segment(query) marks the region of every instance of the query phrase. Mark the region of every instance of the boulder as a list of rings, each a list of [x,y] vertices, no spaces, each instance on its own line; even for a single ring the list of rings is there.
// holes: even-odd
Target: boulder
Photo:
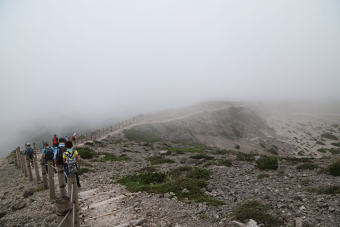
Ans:
[[[232,227],[259,227],[259,225],[257,225],[257,222],[251,219],[246,223],[244,224],[240,222],[236,221],[232,221],[231,224]]]
[[[166,150],[160,150],[159,153],[161,155],[169,155],[172,153],[170,151]]]
[[[28,188],[30,189],[26,189],[23,194],[24,199],[25,198],[29,197],[33,195],[35,191],[33,188]]]
[[[21,200],[17,202],[12,206],[12,209],[13,211],[22,209],[26,206],[26,202],[22,200]]]

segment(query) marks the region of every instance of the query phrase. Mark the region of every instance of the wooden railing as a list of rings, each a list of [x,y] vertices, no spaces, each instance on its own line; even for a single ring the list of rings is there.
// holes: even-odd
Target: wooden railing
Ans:
[[[67,227],[71,226],[80,227],[79,211],[78,190],[76,181],[76,177],[74,174],[70,174],[67,179],[67,192],[66,188],[63,165],[53,165],[53,161],[49,161],[46,163],[41,160],[40,163],[40,172],[39,169],[38,158],[37,154],[40,149],[36,149],[35,143],[33,144],[34,153],[33,160],[29,159],[18,146],[14,151],[15,153],[15,163],[17,167],[25,176],[30,181],[45,189],[49,189],[49,194],[50,200],[56,204],[57,215],[59,218],[59,222],[58,227]],[[103,138],[110,133],[127,127],[142,121],[144,116],[140,115],[127,120],[120,122],[108,127],[96,130],[90,133],[80,134],[76,145],[84,143],[91,140],[95,140]],[[56,172],[58,176],[59,193],[57,197],[56,195],[54,175]],[[34,173],[35,177],[33,177],[32,168],[34,168]]]

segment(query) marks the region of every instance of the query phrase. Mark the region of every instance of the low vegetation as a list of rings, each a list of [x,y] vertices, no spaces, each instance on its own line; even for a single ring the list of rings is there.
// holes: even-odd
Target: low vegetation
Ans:
[[[125,186],[130,192],[145,191],[151,193],[163,194],[173,192],[177,198],[181,200],[185,198],[192,200],[196,202],[206,202],[207,204],[215,206],[224,204],[224,202],[220,201],[208,196],[201,192],[201,188],[206,187],[208,184],[207,180],[208,180],[210,176],[210,172],[205,169],[194,167],[188,167],[184,166],[172,170],[168,172],[158,172],[144,173],[126,176],[117,181]]]
[[[297,167],[298,170],[313,170],[319,168],[317,164],[311,163],[307,162],[309,163],[305,163],[298,166]]]
[[[237,160],[242,161],[254,161],[255,159],[256,154],[252,154],[252,153],[250,154],[239,152],[235,155],[237,156]]]
[[[340,154],[340,148],[319,148],[318,151],[322,153],[326,153],[329,152],[334,155]]]
[[[216,150],[212,152],[213,154],[220,155],[232,154],[236,154],[238,152],[231,150]]]
[[[212,160],[215,158],[206,154],[195,154],[197,155],[190,156],[190,158],[195,159],[199,159]]]
[[[288,162],[293,164],[302,163],[306,163],[311,161],[315,159],[313,158],[305,158],[289,157],[282,157],[279,159],[284,160]]]
[[[340,159],[337,160],[328,166],[329,175],[330,174],[334,176],[340,176]]]
[[[268,150],[266,151],[269,153],[273,154],[274,155],[278,155],[277,149],[276,149],[273,147]]]
[[[108,161],[112,162],[117,161],[130,161],[131,159],[131,158],[124,154],[118,156],[114,154],[106,152],[102,152],[98,154],[102,156],[102,157],[97,158],[96,161],[100,162],[104,162]]]
[[[79,147],[76,149],[78,152],[78,153],[82,159],[91,159],[95,157],[96,157],[97,153],[92,149],[88,147]]]
[[[281,226],[283,223],[283,221],[277,217],[274,216],[268,213],[269,209],[271,208],[265,205],[264,205],[257,201],[252,200],[250,201],[246,201],[233,212],[234,218],[239,221],[244,222],[249,221],[247,220],[252,219],[263,225],[265,227],[277,226]]]
[[[195,147],[165,147],[162,149],[170,151],[174,153],[180,154],[189,153],[201,153],[202,151],[202,147],[198,146],[193,146]]]
[[[333,146],[340,147],[340,142],[336,142],[338,143],[331,143]]]
[[[219,159],[221,160],[217,160],[216,165],[220,166],[224,166],[231,167],[232,165],[232,161],[228,159]]]
[[[149,161],[150,161],[151,165],[154,165],[168,163],[175,163],[175,161],[171,159],[165,158],[161,156],[153,156],[146,159]]]
[[[338,185],[331,185],[327,186],[322,186],[314,188],[310,188],[309,191],[314,192],[320,194],[340,194],[340,186]]]
[[[160,138],[154,133],[148,131],[148,132],[141,131],[136,129],[128,129],[123,131],[124,134],[127,139],[140,142],[146,142],[150,143],[154,142],[161,141],[161,138]]]
[[[259,169],[266,170],[274,170],[278,169],[278,159],[276,157],[268,156],[262,156],[256,161],[256,165]]]
[[[323,133],[321,136],[321,137],[332,140],[338,140],[339,138],[333,134],[326,132],[327,133]]]

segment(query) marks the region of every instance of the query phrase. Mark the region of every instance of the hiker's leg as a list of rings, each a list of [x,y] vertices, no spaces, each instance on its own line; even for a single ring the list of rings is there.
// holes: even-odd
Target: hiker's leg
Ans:
[[[77,182],[77,186],[80,187],[81,187],[80,182],[79,174],[77,172],[76,176]]]

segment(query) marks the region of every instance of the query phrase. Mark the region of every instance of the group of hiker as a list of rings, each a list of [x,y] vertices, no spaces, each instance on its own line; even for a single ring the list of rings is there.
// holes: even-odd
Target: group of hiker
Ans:
[[[66,183],[70,174],[75,174],[77,181],[77,186],[81,188],[79,176],[80,162],[80,158],[77,150],[73,148],[76,143],[76,135],[75,132],[72,136],[71,141],[68,137],[62,138],[58,138],[57,135],[54,135],[51,146],[46,142],[43,143],[43,147],[41,151],[42,152],[41,161],[45,164],[47,172],[49,163],[53,163],[52,164],[55,171],[56,167],[63,166]],[[33,167],[33,158],[35,154],[35,150],[31,147],[30,143],[26,143],[24,153],[29,161],[30,159]]]

